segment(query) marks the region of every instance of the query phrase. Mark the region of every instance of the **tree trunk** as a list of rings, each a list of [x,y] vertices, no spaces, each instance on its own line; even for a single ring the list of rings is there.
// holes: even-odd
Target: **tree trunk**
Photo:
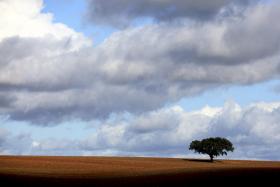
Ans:
[[[210,157],[210,161],[213,162],[213,155],[209,155]]]

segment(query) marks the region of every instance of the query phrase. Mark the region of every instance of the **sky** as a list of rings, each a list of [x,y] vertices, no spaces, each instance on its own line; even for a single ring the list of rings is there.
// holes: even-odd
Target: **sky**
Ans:
[[[235,151],[224,158],[237,159],[280,160],[280,34],[280,24],[278,20],[280,13],[280,3],[276,0],[211,0],[207,1],[155,0],[114,0],[110,1],[94,0],[0,0],[0,155],[70,155],[184,157],[204,157],[188,150],[188,146],[192,140],[220,136],[229,139],[235,147]]]

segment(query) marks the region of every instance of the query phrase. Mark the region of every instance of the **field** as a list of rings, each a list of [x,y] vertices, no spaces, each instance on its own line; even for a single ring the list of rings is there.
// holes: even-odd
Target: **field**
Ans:
[[[212,163],[204,160],[165,158],[149,158],[127,157],[48,157],[42,156],[38,157],[24,156],[0,156],[0,184],[6,184],[2,186],[98,186],[188,186],[196,184],[204,184],[208,185],[216,183],[216,186],[223,186],[226,184],[242,184],[246,183],[250,184],[254,183],[265,184],[277,182],[280,177],[280,162],[256,161],[219,160]]]

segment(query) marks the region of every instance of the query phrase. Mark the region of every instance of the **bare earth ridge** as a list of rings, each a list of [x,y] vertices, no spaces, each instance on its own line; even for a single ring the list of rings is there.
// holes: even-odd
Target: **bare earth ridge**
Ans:
[[[270,183],[277,182],[280,177],[280,162],[264,161],[250,161],[228,160],[218,160],[213,163],[204,160],[171,158],[152,158],[130,157],[59,157],[37,156],[0,156],[0,183],[6,186],[142,186],[146,185],[153,186],[188,186],[200,184],[214,184],[222,186],[227,183],[232,184],[251,184],[253,183],[266,185]]]

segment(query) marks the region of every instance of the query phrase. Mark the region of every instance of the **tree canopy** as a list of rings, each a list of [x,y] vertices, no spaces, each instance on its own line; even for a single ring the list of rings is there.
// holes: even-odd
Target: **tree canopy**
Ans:
[[[227,155],[228,150],[229,151],[233,152],[234,148],[232,143],[228,140],[226,138],[216,137],[211,137],[206,139],[200,140],[202,141],[196,140],[192,141],[189,147],[189,150],[193,150],[198,153],[201,154],[208,154],[210,158],[211,161],[213,161],[213,158],[222,155]]]

